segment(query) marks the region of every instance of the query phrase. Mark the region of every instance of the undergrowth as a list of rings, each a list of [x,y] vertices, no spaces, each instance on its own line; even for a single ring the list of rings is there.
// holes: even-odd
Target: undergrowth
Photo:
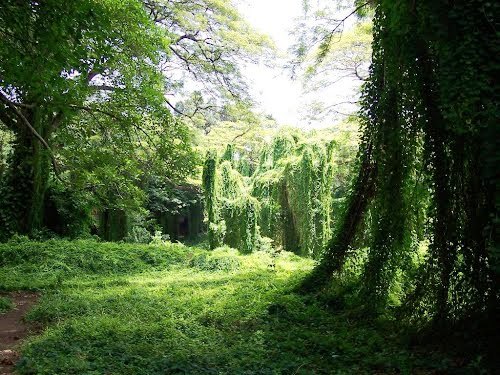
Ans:
[[[118,275],[131,274],[145,271],[160,270],[177,265],[186,264],[191,256],[199,250],[172,243],[155,245],[148,245],[121,243],[102,243],[91,240],[84,240],[70,241],[53,239],[43,242],[34,242],[19,236],[7,243],[0,243],[0,266],[2,270],[0,274],[0,289],[7,290],[26,289],[24,290],[39,289],[60,285],[69,278],[87,275]]]
[[[314,262],[283,251],[280,255],[261,252],[243,256],[232,249],[222,248],[212,252],[175,244],[157,246],[101,243],[90,241],[61,241],[33,242],[20,240],[0,245],[0,289],[41,289],[42,298],[26,317],[28,322],[40,328],[40,334],[31,337],[23,345],[17,371],[21,374],[321,374],[426,373],[452,368],[453,364],[443,356],[417,351],[402,341],[392,322],[373,322],[354,312],[332,306],[328,298],[297,295],[293,291],[313,266]]]
[[[0,314],[9,311],[13,306],[12,301],[6,297],[1,297],[0,295]]]

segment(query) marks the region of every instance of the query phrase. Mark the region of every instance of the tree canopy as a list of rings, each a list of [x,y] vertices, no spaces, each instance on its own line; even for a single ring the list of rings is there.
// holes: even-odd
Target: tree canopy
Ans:
[[[90,193],[105,207],[129,206],[139,198],[140,175],[145,168],[168,179],[181,180],[192,174],[196,157],[192,149],[192,133],[182,119],[171,115],[181,112],[167,99],[172,93],[179,94],[183,82],[201,85],[203,94],[221,108],[228,99],[235,103],[245,99],[245,87],[238,70],[239,59],[256,59],[270,44],[267,38],[254,32],[228,3],[219,1],[195,2],[173,1],[101,1],[84,0],[65,4],[57,1],[27,2],[8,1],[0,8],[1,34],[0,55],[2,62],[0,68],[1,122],[13,133],[12,154],[2,180],[2,232],[6,236],[19,231],[27,233],[43,227],[45,194],[51,183],[48,163],[52,164],[56,184],[60,183],[73,190]],[[190,75],[189,82],[182,77]]]

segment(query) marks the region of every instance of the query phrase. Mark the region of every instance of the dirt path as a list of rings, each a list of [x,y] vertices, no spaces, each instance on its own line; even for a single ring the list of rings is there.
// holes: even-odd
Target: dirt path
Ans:
[[[14,370],[14,365],[18,358],[18,354],[16,350],[19,343],[28,333],[28,326],[24,323],[23,318],[26,313],[36,302],[40,295],[29,292],[14,292],[6,295],[13,303],[15,307],[9,311],[0,315],[0,375],[12,374]]]

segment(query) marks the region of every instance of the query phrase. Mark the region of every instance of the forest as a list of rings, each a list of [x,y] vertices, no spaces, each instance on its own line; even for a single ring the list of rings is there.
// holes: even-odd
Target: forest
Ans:
[[[0,374],[493,374],[500,373],[500,251],[499,236],[500,134],[498,101],[500,3],[489,0],[274,0],[1,0],[0,5]]]

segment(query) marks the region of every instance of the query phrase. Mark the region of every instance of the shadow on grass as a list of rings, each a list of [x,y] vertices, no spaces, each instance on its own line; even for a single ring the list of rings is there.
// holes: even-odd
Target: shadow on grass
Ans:
[[[265,269],[245,270],[231,273],[217,272],[203,272],[186,268],[131,276],[91,277],[69,280],[60,288],[45,295],[38,306],[29,315],[29,321],[45,324],[47,328],[40,336],[34,337],[25,345],[18,369],[20,374],[275,374],[393,373],[410,372],[416,362],[411,353],[400,348],[389,337],[370,325],[327,310],[318,302],[291,292],[303,276],[305,272],[271,271]]]

